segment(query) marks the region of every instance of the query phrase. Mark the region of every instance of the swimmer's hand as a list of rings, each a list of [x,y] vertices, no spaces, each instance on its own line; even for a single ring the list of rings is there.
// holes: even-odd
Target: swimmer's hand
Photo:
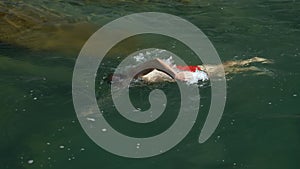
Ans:
[[[184,81],[184,74],[183,76],[182,72],[178,72],[180,73],[176,73],[175,76],[175,80]]]

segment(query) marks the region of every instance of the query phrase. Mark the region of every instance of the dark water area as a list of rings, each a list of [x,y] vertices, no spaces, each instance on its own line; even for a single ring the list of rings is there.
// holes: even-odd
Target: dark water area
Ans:
[[[299,159],[300,155],[300,68],[300,2],[296,0],[279,0],[227,1],[217,0],[155,1],[69,1],[26,1],[20,2],[0,1],[1,36],[0,46],[0,169],[22,168],[68,168],[72,169],[81,168],[126,168],[130,169],[141,168],[210,168],[214,169],[241,168],[257,169],[262,168],[283,169],[300,169]],[[148,11],[155,12],[164,12],[184,18],[200,28],[208,37],[218,52],[222,61],[243,60],[257,56],[272,60],[274,64],[254,64],[266,73],[258,74],[251,72],[227,75],[227,98],[225,110],[219,125],[213,135],[203,144],[198,144],[198,138],[210,105],[210,86],[200,87],[201,99],[201,106],[196,123],[186,138],[169,151],[158,156],[142,159],[133,159],[116,156],[102,149],[89,138],[80,125],[73,106],[72,95],[72,75],[75,62],[82,45],[92,33],[105,24],[124,15]],[[192,52],[174,40],[146,35],[142,37],[133,37],[119,44],[119,47],[109,52],[98,71],[96,90],[99,107],[103,109],[105,117],[117,130],[130,136],[145,137],[160,133],[170,126],[176,117],[180,99],[176,85],[168,83],[145,86],[135,86],[131,88],[131,99],[134,105],[144,110],[149,108],[148,96],[150,91],[156,88],[162,89],[167,93],[169,105],[161,118],[148,125],[137,125],[127,121],[119,115],[112,105],[109,85],[103,78],[112,72],[122,59],[132,52],[151,46],[164,48],[177,54],[189,64],[197,62]],[[44,21],[39,28],[32,24],[39,10],[51,12],[43,13]],[[26,24],[27,31],[15,31],[12,27]],[[27,4],[27,8],[19,9],[23,4]],[[31,21],[26,21],[29,15]],[[15,19],[23,17],[22,21]]]

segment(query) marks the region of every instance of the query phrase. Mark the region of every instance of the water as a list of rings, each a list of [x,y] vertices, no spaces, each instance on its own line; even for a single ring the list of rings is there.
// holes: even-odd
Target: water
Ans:
[[[28,25],[28,33],[5,28],[10,27],[2,15],[6,10],[1,10],[1,24],[0,67],[0,102],[1,106],[0,111],[0,168],[125,168],[256,168],[299,168],[300,146],[300,117],[298,104],[300,100],[299,42],[300,38],[300,1],[277,0],[231,1],[214,0],[210,1],[144,1],[140,2],[130,1],[69,1],[64,2],[58,1],[29,1],[24,3],[40,9],[50,9],[51,13],[45,14],[45,18],[51,15],[52,19],[45,20],[44,26],[37,28],[34,22],[15,22]],[[183,17],[199,27],[211,40],[223,61],[243,59],[259,56],[274,60],[274,65],[255,65],[274,73],[270,75],[256,75],[252,71],[228,76],[228,95],[224,114],[218,128],[209,140],[203,144],[198,144],[197,139],[207,114],[210,96],[209,86],[201,87],[201,110],[195,125],[187,137],[173,149],[159,156],[145,159],[131,159],[119,157],[106,152],[90,140],[79,124],[72,104],[71,81],[74,63],[81,46],[93,31],[112,20],[127,14],[147,11],[165,12]],[[127,121],[115,112],[109,97],[109,85],[104,81],[98,87],[96,92],[100,106],[110,123],[119,131],[132,136],[141,137],[154,135],[163,131],[170,126],[175,118],[179,100],[175,84],[163,84],[133,87],[131,92],[133,104],[143,110],[150,106],[147,101],[148,93],[155,88],[163,89],[169,96],[167,110],[161,118],[148,125],[137,125]],[[98,72],[98,82],[101,83],[101,78],[111,72],[124,57],[134,51],[150,47],[162,47],[184,58],[189,65],[199,60],[185,46],[174,40],[153,35],[134,37],[119,44],[104,60],[103,70]],[[24,7],[23,12],[37,18],[37,14]],[[19,3],[10,3],[11,8],[18,9]],[[18,17],[9,16],[13,22]],[[84,27],[87,31],[83,32]]]

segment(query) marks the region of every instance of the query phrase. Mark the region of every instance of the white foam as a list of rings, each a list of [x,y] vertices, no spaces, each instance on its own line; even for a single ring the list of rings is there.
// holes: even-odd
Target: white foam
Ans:
[[[144,54],[142,53],[137,54],[139,55],[134,56],[135,61],[138,62],[144,62],[145,60]]]
[[[208,76],[204,71],[196,70],[197,71],[193,72],[193,76],[192,77],[194,78],[192,78],[186,83],[191,84],[195,84],[199,82],[200,81],[204,81],[208,80]]]
[[[172,56],[169,56],[169,58],[165,59],[162,60],[167,64],[171,66],[174,66],[174,61]]]

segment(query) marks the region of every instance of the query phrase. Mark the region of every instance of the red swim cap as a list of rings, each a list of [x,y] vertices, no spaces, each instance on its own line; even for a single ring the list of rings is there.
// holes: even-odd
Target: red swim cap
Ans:
[[[184,71],[188,71],[195,72],[197,70],[201,70],[200,66],[177,66],[176,65],[177,69]]]

